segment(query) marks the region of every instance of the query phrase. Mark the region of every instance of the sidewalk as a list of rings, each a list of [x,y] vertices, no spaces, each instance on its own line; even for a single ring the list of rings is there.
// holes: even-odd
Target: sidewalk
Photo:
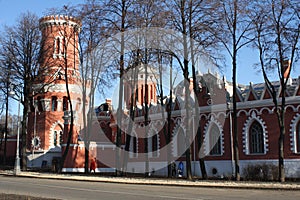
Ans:
[[[38,172],[22,172],[17,176],[22,177],[39,178],[52,179],[67,180],[86,181],[105,182],[109,183],[132,184],[155,185],[173,186],[190,187],[208,187],[221,188],[244,189],[260,189],[283,190],[300,190],[300,182],[288,182],[284,183],[272,182],[261,182],[239,181],[241,182],[230,181],[216,180],[218,181],[210,180],[204,180],[188,181],[184,179],[179,179],[157,178],[153,177],[145,178],[112,177],[95,175],[95,176],[91,175],[69,174],[40,173]],[[0,170],[0,175],[13,176],[13,171],[9,170]]]

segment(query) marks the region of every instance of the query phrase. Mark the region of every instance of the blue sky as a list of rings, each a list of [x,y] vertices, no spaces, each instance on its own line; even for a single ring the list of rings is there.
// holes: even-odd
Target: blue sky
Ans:
[[[30,0],[0,0],[0,22],[1,26],[4,24],[11,25],[15,22],[20,14],[29,11],[34,13],[41,17],[47,12],[47,9],[55,7],[61,7],[64,5],[81,3],[84,0]]]

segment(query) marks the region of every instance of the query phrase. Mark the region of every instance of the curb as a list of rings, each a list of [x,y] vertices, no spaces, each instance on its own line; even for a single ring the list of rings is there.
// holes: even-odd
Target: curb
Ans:
[[[148,178],[150,179],[138,178],[133,178],[121,177],[123,178],[116,177],[94,176],[75,175],[65,174],[53,174],[30,172],[22,172],[16,176],[20,177],[29,178],[52,179],[63,180],[76,181],[80,181],[101,182],[106,183],[129,184],[154,185],[161,186],[199,187],[214,188],[242,189],[249,189],[272,190],[289,190],[300,191],[300,182],[289,182],[285,183],[271,182],[250,182],[242,181],[238,182],[230,181],[221,181],[223,180],[215,181],[208,181],[202,180],[196,181],[192,181],[176,179]],[[0,170],[0,175],[7,176],[14,176],[12,172],[1,172]]]

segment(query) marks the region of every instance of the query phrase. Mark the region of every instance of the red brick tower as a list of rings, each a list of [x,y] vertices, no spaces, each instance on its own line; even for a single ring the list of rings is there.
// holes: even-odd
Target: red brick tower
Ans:
[[[39,167],[44,164],[50,166],[54,159],[61,157],[61,153],[63,144],[64,132],[64,122],[69,121],[62,118],[70,110],[71,106],[68,100],[66,84],[67,82],[70,93],[70,96],[74,113],[74,135],[72,143],[77,143],[77,134],[82,126],[82,116],[78,115],[82,109],[82,94],[79,68],[78,36],[82,22],[72,17],[64,16],[46,16],[40,19],[40,29],[42,33],[42,42],[40,68],[38,73],[38,79],[33,87],[36,94],[33,95],[32,107],[28,117],[28,129],[27,138],[29,155],[28,156],[29,161],[28,164],[30,168],[32,166]]]
[[[158,76],[156,71],[153,67],[149,66],[146,72],[145,67],[146,66],[142,65],[141,65],[135,73],[135,69],[128,72],[127,73],[124,82],[124,100],[126,108],[130,108],[131,101],[131,97],[133,94],[134,98],[134,100],[133,105],[143,106],[147,101],[148,107],[151,103],[156,105],[157,101],[156,86],[157,85],[156,81],[157,77]],[[147,76],[147,81],[145,81],[145,80]],[[135,75],[134,74],[136,73],[136,77],[134,77]]]

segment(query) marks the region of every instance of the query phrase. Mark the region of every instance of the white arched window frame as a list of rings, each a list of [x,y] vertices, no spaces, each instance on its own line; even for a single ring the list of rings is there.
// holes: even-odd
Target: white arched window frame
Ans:
[[[56,36],[54,39],[54,47],[53,58],[60,58],[65,57],[65,40],[63,36]]]
[[[259,154],[263,154],[263,155],[267,153],[269,149],[268,148],[268,133],[267,128],[263,119],[259,116],[253,111],[251,115],[252,116],[249,116],[244,125],[243,130],[243,151],[246,155]],[[263,145],[262,149],[263,149],[262,153],[251,153],[251,149],[250,144],[251,146],[250,135],[250,130],[254,122],[255,124],[256,122],[259,124],[262,130],[262,145]]]
[[[204,151],[205,155],[216,156],[220,156],[224,154],[224,141],[223,128],[221,124],[213,117],[212,116],[209,122],[208,122],[204,128]]]
[[[264,153],[264,144],[263,129],[261,125],[258,121],[254,120],[251,125],[249,129],[249,149],[251,154],[262,153]]]
[[[295,153],[300,154],[300,115],[298,112],[293,118],[290,125],[290,147],[292,152]]]
[[[63,123],[59,121],[57,121],[52,125],[50,129],[49,140],[49,149],[56,148],[62,149],[61,148],[63,144],[63,131],[62,126],[63,128]]]

